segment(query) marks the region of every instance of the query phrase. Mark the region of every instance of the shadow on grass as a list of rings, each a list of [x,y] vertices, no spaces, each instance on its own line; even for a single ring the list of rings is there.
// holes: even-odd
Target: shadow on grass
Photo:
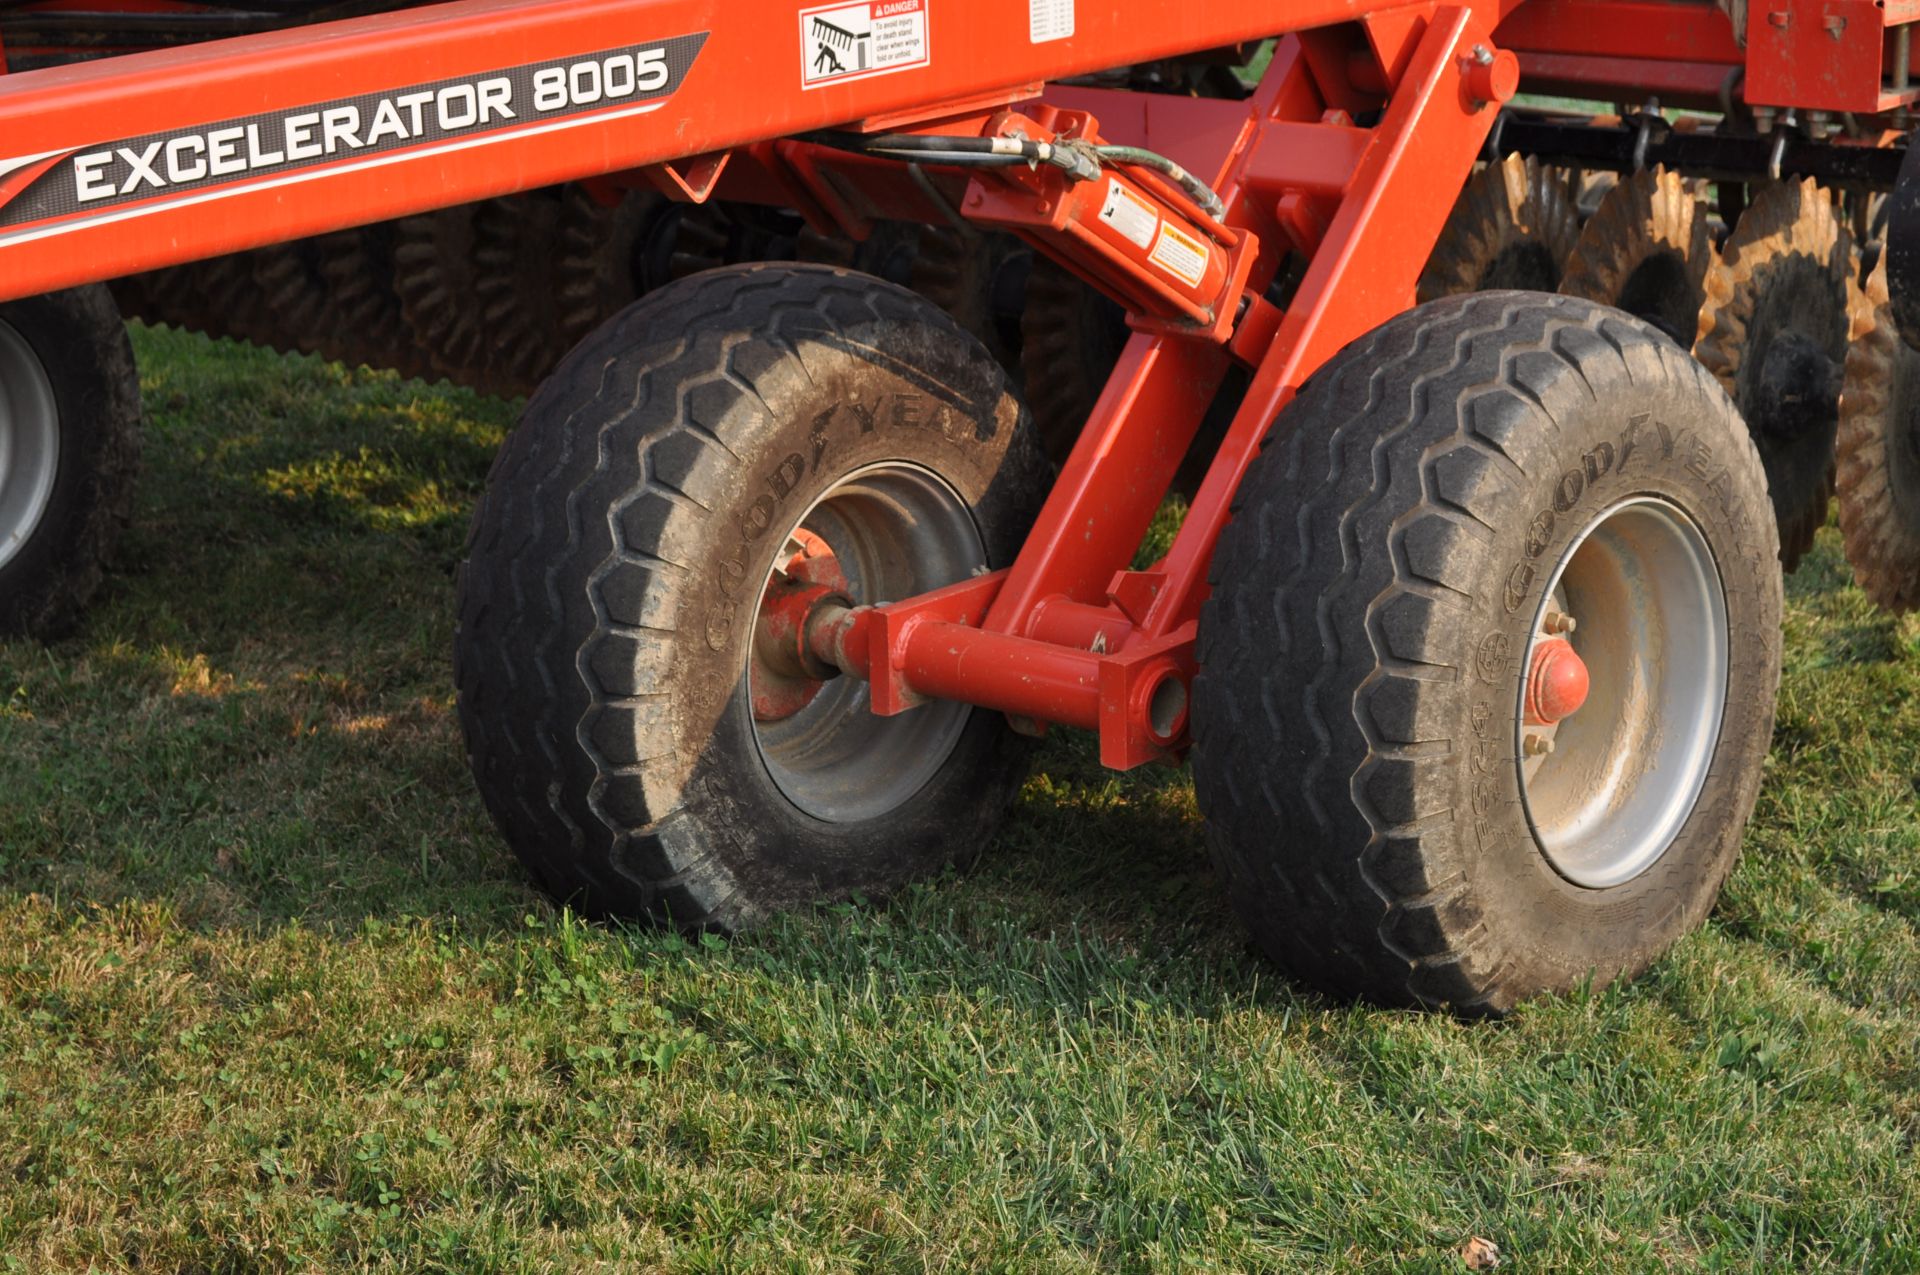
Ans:
[[[12,693],[0,740],[0,882],[78,904],[168,898],[188,923],[211,926],[356,925],[366,918],[455,914],[477,924],[514,925],[540,903],[483,812],[468,773],[451,704],[452,578],[466,521],[515,405],[165,330],[135,330],[152,424],[141,504],[119,569],[85,636],[55,648],[0,647],[0,689]],[[942,889],[991,896],[1041,930],[1093,927],[1119,941],[1147,945],[1184,931],[1239,930],[1216,890],[1185,773],[1161,769],[1117,777],[1099,768],[1090,739],[1065,737],[1046,743],[1013,815],[974,872]],[[1155,543],[1170,538],[1180,511],[1171,508],[1154,527]]]
[[[195,926],[352,928],[369,917],[452,916],[473,927],[512,927],[543,905],[485,817],[467,771],[451,706],[451,572],[468,512],[514,409],[493,400],[167,333],[143,334],[155,424],[142,507],[129,545],[135,569],[119,576],[88,637],[49,651],[0,646],[0,884],[80,903],[166,898]],[[1033,937],[1078,932],[1130,951],[1204,950],[1241,965],[1247,938],[1213,871],[1187,773],[1155,768],[1118,776],[1099,767],[1092,739],[1065,732],[1042,747],[1012,817],[971,873],[938,886],[940,900],[983,899]],[[1808,631],[1799,659],[1854,670],[1905,659],[1897,623],[1861,610],[1829,532],[1788,587]],[[1784,710],[1777,756],[1788,771],[1823,772],[1847,730],[1791,706]],[[1873,906],[1910,917],[1913,895],[1907,882],[1848,873],[1849,888]],[[1156,524],[1149,553],[1171,536],[1181,512],[1171,505]]]

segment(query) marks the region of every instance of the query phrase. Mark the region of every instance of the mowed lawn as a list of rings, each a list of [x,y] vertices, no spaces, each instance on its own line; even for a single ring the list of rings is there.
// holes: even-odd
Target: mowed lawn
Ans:
[[[1250,951],[1212,872],[1185,772],[1102,773],[1085,738],[1054,739],[981,867],[884,904],[827,908],[730,941],[584,924],[534,893],[487,823],[461,755],[451,689],[452,578],[470,508],[513,405],[160,330],[136,331],[152,431],[137,524],[84,634],[56,645],[0,644],[0,1270],[1458,1271],[1463,1241],[1485,1236],[1515,1271],[1920,1270],[1920,622],[1879,615],[1852,586],[1833,530],[1789,586],[1787,670],[1775,747],[1743,860],[1710,924],[1634,985],[1528,1006],[1501,1024],[1353,1007],[1301,992]]]

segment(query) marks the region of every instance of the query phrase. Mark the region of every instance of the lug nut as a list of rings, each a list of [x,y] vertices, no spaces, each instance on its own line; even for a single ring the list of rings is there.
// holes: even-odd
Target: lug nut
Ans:
[[[1524,743],[1524,751],[1526,756],[1533,757],[1544,756],[1553,752],[1554,744],[1552,740],[1541,735],[1530,735],[1525,736]]]
[[[1567,614],[1555,611],[1548,611],[1544,617],[1543,626],[1544,631],[1550,634],[1572,633],[1577,628],[1577,622],[1575,618]]]

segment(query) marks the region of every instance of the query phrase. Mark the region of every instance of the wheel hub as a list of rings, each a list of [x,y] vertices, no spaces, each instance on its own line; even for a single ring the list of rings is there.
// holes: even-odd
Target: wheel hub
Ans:
[[[942,768],[970,718],[972,707],[956,702],[931,702],[892,717],[872,713],[870,687],[860,676],[844,676],[829,658],[839,622],[857,605],[871,606],[937,589],[987,569],[985,548],[964,500],[943,480],[921,466],[891,460],[864,468],[840,480],[815,501],[791,530],[770,569],[754,619],[746,670],[755,743],[774,783],[803,813],[828,822],[856,822],[878,817],[908,801]]]
[[[1651,868],[1669,848],[1691,813],[1711,767],[1726,703],[1730,642],[1724,589],[1706,539],[1688,516],[1663,498],[1639,496],[1604,511],[1575,539],[1557,565],[1538,610],[1518,697],[1516,760],[1527,819],[1542,854],[1559,874],[1577,886],[1600,889],[1621,885]]]
[[[1535,725],[1554,725],[1571,716],[1584,705],[1590,688],[1590,673],[1570,642],[1562,638],[1552,638],[1536,644],[1532,657],[1526,695],[1526,722]]]
[[[753,660],[749,672],[753,714],[757,722],[779,721],[792,716],[813,701],[828,679],[839,675],[840,669],[819,659],[811,649],[809,635],[816,617],[825,606],[851,607],[850,584],[828,542],[804,527],[795,529],[788,541],[789,558],[770,575],[755,628]]]

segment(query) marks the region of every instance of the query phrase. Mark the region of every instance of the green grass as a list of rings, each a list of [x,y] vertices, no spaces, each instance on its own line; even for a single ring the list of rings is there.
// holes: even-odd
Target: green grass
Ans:
[[[534,895],[490,829],[464,771],[449,691],[451,581],[468,511],[512,408],[468,395],[156,331],[136,333],[153,425],[138,523],[84,637],[52,647],[0,644],[0,1270],[1456,1270],[1468,1236],[1493,1238],[1511,1270],[1913,1270],[1920,1266],[1920,622],[1880,616],[1850,584],[1832,530],[1791,583],[1781,726],[1744,858],[1713,921],[1635,985],[1528,1006],[1502,1025],[1357,1008],[1302,994],[1249,952],[1209,866],[1184,773],[1104,774],[1083,737],[1051,741],[1012,821],[977,871],[880,906],[830,908],[730,942],[583,924]]]

